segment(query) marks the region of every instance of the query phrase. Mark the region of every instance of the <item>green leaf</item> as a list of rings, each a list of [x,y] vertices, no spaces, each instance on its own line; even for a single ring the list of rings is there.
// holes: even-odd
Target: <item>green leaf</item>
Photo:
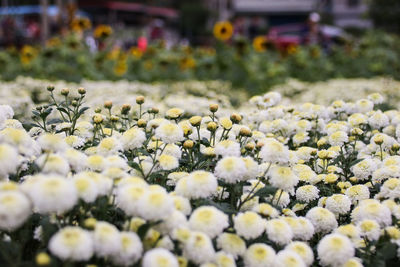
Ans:
[[[56,124],[61,123],[64,121],[58,118],[54,118],[49,120],[48,119],[47,124]]]
[[[89,109],[89,107],[83,107],[78,111],[78,115],[81,116],[85,111]]]
[[[135,162],[131,161],[128,161],[128,165],[136,170],[141,171],[141,168],[139,164]]]
[[[395,244],[390,242],[386,242],[388,243],[384,244],[380,250],[380,251],[382,254],[384,259],[386,260],[395,258],[397,254],[397,249]]]
[[[147,223],[142,225],[138,228],[138,229],[137,233],[141,240],[143,240],[151,226],[153,226],[149,223]]]
[[[258,190],[254,195],[257,196],[265,197],[270,195],[274,195],[278,189],[274,187],[270,186],[264,186],[264,187]]]

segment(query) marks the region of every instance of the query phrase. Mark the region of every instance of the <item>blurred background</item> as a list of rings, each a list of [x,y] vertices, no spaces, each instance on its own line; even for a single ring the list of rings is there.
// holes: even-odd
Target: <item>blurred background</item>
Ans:
[[[264,91],[288,78],[295,78],[305,81],[314,81],[340,77],[368,77],[386,75],[399,79],[400,67],[399,59],[400,1],[396,0],[187,0],[114,1],[100,0],[1,0],[0,17],[0,66],[7,70],[0,74],[1,79],[10,80],[22,74],[40,78],[78,81],[84,78],[95,80],[102,79],[114,80],[119,79],[138,80],[146,82],[189,79],[204,80],[220,79],[230,81],[236,87],[244,88],[253,93]]]

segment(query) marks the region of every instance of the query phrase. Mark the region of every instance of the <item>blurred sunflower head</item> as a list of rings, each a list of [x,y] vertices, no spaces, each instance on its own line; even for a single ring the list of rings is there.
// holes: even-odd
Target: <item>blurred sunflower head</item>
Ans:
[[[119,59],[116,63],[114,67],[114,74],[118,76],[120,76],[124,75],[127,71],[128,68],[127,63],[125,59]]]
[[[97,26],[94,31],[94,37],[98,39],[105,39],[111,35],[112,33],[112,28],[108,25],[102,25],[104,24]]]
[[[221,22],[217,22],[214,26],[213,32],[215,37],[216,38],[223,41],[230,39],[233,33],[233,25],[228,21],[219,21]]]
[[[60,39],[60,38],[57,37],[54,37],[50,38],[50,39],[46,41],[46,46],[49,47],[57,47],[61,45],[62,43]]]
[[[21,50],[20,55],[20,59],[22,64],[25,65],[29,65],[34,58],[35,58],[37,54],[37,50],[33,47],[28,45],[24,45]]]
[[[129,54],[134,57],[134,58],[139,59],[142,57],[143,53],[138,47],[131,47],[129,51]]]
[[[268,41],[266,37],[264,36],[258,36],[253,39],[253,47],[255,51],[259,52],[263,52],[267,50],[268,46]]]
[[[90,29],[92,25],[90,20],[87,18],[77,18],[73,19],[70,26],[71,26],[72,31],[79,32],[81,32],[85,30]]]
[[[192,58],[194,57],[189,56],[188,57],[184,57],[180,60],[179,64],[180,62],[180,69],[183,70],[191,69],[195,67],[196,65],[196,61]]]

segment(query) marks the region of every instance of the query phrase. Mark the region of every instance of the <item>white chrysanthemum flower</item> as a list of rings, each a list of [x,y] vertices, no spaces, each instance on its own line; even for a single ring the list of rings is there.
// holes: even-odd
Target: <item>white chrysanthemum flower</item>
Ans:
[[[226,156],[230,156],[239,157],[241,153],[240,152],[240,144],[235,141],[229,140],[224,140],[217,143],[214,150],[216,155],[225,157]]]
[[[377,93],[372,93],[367,96],[368,100],[372,101],[375,104],[380,104],[384,102],[384,98],[381,94]]]
[[[184,256],[196,264],[200,264],[212,261],[215,256],[215,251],[212,243],[210,238],[205,234],[201,232],[191,232],[190,236],[184,245],[183,254]]]
[[[347,120],[349,124],[353,127],[358,127],[363,124],[366,124],[367,122],[367,116],[363,114],[359,113],[355,113],[350,116],[349,116]]]
[[[94,249],[96,254],[100,257],[108,257],[118,253],[121,247],[120,237],[120,233],[116,227],[110,223],[102,221],[104,222],[96,222],[95,228],[93,232]]]
[[[78,193],[78,196],[86,202],[89,203],[94,201],[97,197],[98,193],[98,189],[94,180],[87,176],[74,176],[72,179],[74,185]]]
[[[353,245],[349,238],[345,236],[338,234],[329,234],[324,237],[319,243],[317,248],[318,256],[320,260],[320,264],[324,266],[336,266],[341,265],[345,263],[354,256],[355,250]]]
[[[36,160],[36,164],[41,168],[43,174],[44,173],[53,173],[61,175],[67,175],[70,170],[70,169],[69,165],[67,161],[63,156],[56,154],[43,154]]]
[[[271,184],[273,186],[288,192],[292,191],[297,184],[298,184],[299,180],[298,176],[294,173],[290,167],[280,166],[275,166],[271,168],[269,176],[270,176],[269,181]]]
[[[382,112],[383,111],[378,110],[378,111],[373,112],[372,116],[369,117],[368,122],[371,127],[375,129],[379,129],[387,126],[388,124],[389,126],[389,119],[387,115]]]
[[[19,153],[23,154],[27,156],[37,155],[40,151],[40,146],[34,141],[31,138],[25,130],[23,129],[6,128],[0,131],[0,140],[18,149]]]
[[[217,265],[217,266],[232,267],[236,267],[236,263],[234,257],[231,255],[223,251],[219,251],[221,252],[216,253],[214,261]]]
[[[78,150],[71,148],[65,151],[63,155],[68,162],[71,167],[71,169],[75,171],[75,172],[79,172],[84,170],[86,166],[87,157],[85,154]]]
[[[107,162],[107,167],[110,168],[119,168],[123,170],[128,170],[129,168],[128,164],[127,163],[127,159],[125,158],[123,158],[117,155],[111,155],[106,158]]]
[[[14,116],[14,112],[11,106],[7,105],[0,105],[0,124],[2,124],[5,120],[10,119]]]
[[[113,137],[107,137],[103,139],[100,142],[97,147],[97,152],[100,154],[105,156],[117,153],[119,151],[123,150],[122,144],[121,143],[117,138]]]
[[[121,141],[124,150],[129,150],[137,148],[140,148],[146,140],[146,136],[143,130],[139,128],[134,127],[126,131],[122,134]]]
[[[364,265],[362,264],[362,260],[359,258],[354,257],[352,258],[351,258],[342,265],[344,267],[363,267]]]
[[[117,206],[121,208],[126,214],[130,216],[134,216],[139,214],[139,210],[143,208],[139,206],[139,199],[144,195],[147,190],[147,185],[125,185],[127,186],[122,186],[118,191],[116,197],[116,202]]]
[[[291,241],[293,237],[293,233],[289,225],[284,220],[280,219],[273,219],[266,222],[266,232],[268,236],[268,239],[279,245],[283,245],[287,244]]]
[[[299,132],[295,134],[292,138],[293,144],[297,146],[301,145],[302,144],[307,142],[310,138],[307,132]]]
[[[202,206],[193,211],[190,217],[189,221],[189,225],[191,229],[197,231],[201,231],[208,235],[211,239],[215,237],[222,233],[225,228],[229,226],[228,217],[227,215],[216,208],[211,206]]]
[[[307,266],[309,266],[313,263],[314,259],[314,255],[312,250],[308,244],[304,242],[296,241],[289,244],[285,247],[285,250],[289,250],[294,252],[298,254],[302,259]]]
[[[158,267],[162,266],[169,267],[179,267],[178,261],[174,255],[170,252],[167,250],[163,248],[157,248],[147,251],[145,254],[142,261],[142,266],[145,267]]]
[[[372,101],[365,99],[360,99],[354,104],[356,104],[356,108],[359,113],[366,113],[373,110],[374,104]]]
[[[37,141],[42,150],[50,152],[60,152],[64,151],[68,147],[64,140],[62,139],[60,135],[55,134],[45,133],[38,138]]]
[[[186,198],[181,196],[176,195],[172,195],[173,201],[174,201],[175,209],[181,212],[185,215],[187,215],[191,214],[191,209],[192,211],[191,205],[189,199]]]
[[[258,175],[260,171],[260,168],[258,164],[253,158],[249,157],[245,157],[241,159],[244,161],[245,165],[247,171],[243,178],[243,180],[255,179]]]
[[[299,159],[302,160],[306,161],[306,162],[310,160],[312,156],[312,154],[317,152],[318,151],[314,148],[305,146],[301,146],[303,147],[299,147],[296,151],[296,154]]]
[[[332,196],[328,197],[325,204],[327,209],[336,214],[345,214],[350,211],[351,205],[351,201],[346,195],[340,194],[333,194]]]
[[[217,247],[227,253],[231,254],[236,260],[238,256],[243,256],[246,251],[246,244],[244,240],[239,236],[235,234],[231,233],[223,233],[217,237]]]
[[[236,157],[228,156],[230,157],[225,157],[218,161],[216,166],[215,169],[215,175],[223,180],[228,183],[233,184],[237,182],[238,181],[243,180],[247,173],[246,165],[245,164],[241,157]]]
[[[388,166],[387,166],[380,168],[373,172],[372,177],[372,182],[375,183],[382,183],[385,179],[396,178],[400,177],[400,166],[398,165],[390,165]]]
[[[70,135],[64,138],[65,143],[71,147],[72,148],[78,148],[84,146],[85,142],[86,141],[82,138],[78,136],[72,135]]]
[[[104,196],[102,195],[108,195],[110,192],[113,184],[112,180],[107,177],[103,175],[98,173],[85,171],[86,172],[81,172],[76,174],[74,177],[76,177],[83,176],[88,177],[94,181],[96,185],[98,191],[98,195]]]
[[[139,260],[142,255],[143,247],[140,239],[135,232],[120,232],[120,249],[117,253],[112,256],[112,260],[115,264],[123,266],[129,266],[135,263]]]
[[[336,228],[338,224],[336,220],[335,216],[332,212],[327,209],[319,207],[314,207],[307,212],[306,217],[306,218],[310,220],[314,227],[316,232],[322,232],[324,233],[329,232]]]
[[[164,220],[159,224],[155,226],[155,229],[165,235],[171,233],[176,229],[180,228],[181,227],[187,227],[188,223],[185,214],[177,210],[174,210],[172,214],[166,219]]]
[[[337,131],[329,135],[329,139],[328,140],[330,145],[335,146],[343,146],[344,143],[348,142],[348,136],[346,132],[342,131]]]
[[[169,155],[174,157],[178,159],[180,159],[182,154],[182,152],[178,145],[172,144],[167,144],[164,148],[162,154]],[[157,151],[158,156],[160,153],[160,151]]]
[[[276,256],[275,266],[280,267],[306,267],[306,265],[301,257],[295,252],[291,250],[287,250],[286,249],[279,251],[279,252]]]
[[[256,213],[254,212],[248,211],[246,212],[237,214],[233,219],[234,223],[234,230],[235,228],[237,234],[245,238],[246,239],[252,239],[256,238],[262,234],[265,230],[265,225],[266,221],[260,216]]]
[[[273,248],[267,245],[260,243],[255,243],[248,247],[244,257],[244,262],[246,267],[273,267],[275,266],[276,254]]]
[[[21,226],[31,214],[31,204],[28,198],[22,193],[18,191],[4,191],[0,193],[0,230],[11,231]]]
[[[56,234],[52,236],[49,242],[49,249],[51,253],[63,260],[76,261],[82,261],[87,260],[91,258],[93,254],[93,241],[90,233],[78,227],[73,227],[70,226],[60,229]]]
[[[377,163],[372,159],[368,158],[366,159],[365,159],[352,166],[351,170],[358,179],[365,180],[369,179],[369,178],[378,167]]]
[[[164,170],[171,170],[175,169],[179,167],[179,162],[177,158],[173,156],[165,154],[163,154],[158,157],[158,164],[159,164],[161,169]]]
[[[354,208],[351,214],[352,220],[356,223],[366,219],[371,219],[376,221],[382,226],[389,226],[392,222],[391,213],[390,209],[376,200],[371,199],[367,199],[360,202],[358,206]]]
[[[163,143],[167,143],[167,144],[171,143],[175,143],[183,140],[184,137],[182,128],[178,125],[173,123],[168,122],[164,122],[166,123],[162,123],[159,127],[158,126],[155,132],[155,136],[160,139]]]
[[[19,162],[18,157],[18,151],[13,147],[9,145],[5,144],[0,144],[0,179],[8,177],[8,173],[9,174],[16,172],[18,165]]]
[[[374,220],[366,219],[367,220],[363,220],[358,223],[357,226],[360,230],[360,234],[361,236],[366,238],[371,241],[375,241],[379,239],[381,233],[381,229],[379,224]]]
[[[174,209],[174,205],[172,197],[168,195],[164,188],[160,187],[159,189],[151,190],[153,189],[146,190],[143,195],[139,199],[138,203],[139,211],[139,215],[143,218],[147,220],[160,220],[165,219],[172,214]]]
[[[104,157],[100,155],[92,155],[88,157],[86,163],[87,161],[87,166],[90,170],[95,171],[102,171],[108,168],[108,163]]]
[[[360,229],[353,224],[345,224],[347,225],[342,225],[335,229],[333,233],[337,233],[346,236],[354,242],[358,241],[360,238]]]
[[[264,216],[271,218],[275,218],[279,216],[279,211],[275,208],[269,204],[265,203],[260,203],[252,208],[252,211],[256,212]]]
[[[319,190],[316,186],[310,185],[305,185],[298,188],[297,187],[296,194],[296,199],[300,201],[308,203],[319,198]]]
[[[384,182],[380,189],[380,191],[378,195],[382,197],[383,198],[392,199],[396,199],[400,198],[400,179],[396,178],[390,178]]]
[[[50,176],[40,176],[37,181],[33,183],[31,190],[28,194],[31,198],[33,202],[35,210],[40,213],[62,213],[72,208],[76,203],[78,198],[78,194],[76,189],[72,181],[56,175]]]
[[[183,178],[179,180],[175,190],[179,194],[193,199],[200,198],[206,198],[214,194],[217,190],[218,185],[216,177],[212,173],[204,171],[195,171],[191,173],[190,172],[189,176]]]
[[[286,207],[288,206],[290,202],[290,198],[289,193],[280,189],[278,190],[277,190],[275,194],[266,198],[276,205],[282,208]]]
[[[260,152],[260,156],[263,160],[264,162],[277,163],[281,164],[286,163],[289,161],[289,151],[287,147],[278,141],[272,138],[267,138],[263,140],[260,141],[264,144]]]
[[[369,199],[370,195],[370,193],[368,187],[364,185],[362,185],[358,184],[360,185],[355,185],[350,187],[346,189],[345,194],[346,195],[350,198],[353,204],[357,204],[360,201],[365,199]]]

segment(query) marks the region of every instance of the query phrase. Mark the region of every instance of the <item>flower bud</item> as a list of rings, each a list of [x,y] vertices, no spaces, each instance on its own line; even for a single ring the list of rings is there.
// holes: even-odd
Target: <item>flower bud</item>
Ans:
[[[193,148],[194,144],[195,143],[191,140],[186,140],[183,145],[183,146],[185,149],[189,149]]]
[[[383,137],[381,136],[375,136],[373,139],[374,143],[378,145],[382,145],[382,144],[384,141]]]
[[[230,116],[230,120],[231,119],[233,123],[239,123],[242,119],[241,115],[237,114],[238,113],[234,113]]]
[[[35,258],[35,261],[38,266],[48,266],[51,262],[51,257],[45,252],[41,252],[37,254]]]
[[[55,87],[53,85],[49,85],[48,87],[47,85],[47,91],[51,92],[54,91]]]
[[[61,95],[66,96],[68,96],[69,92],[69,89],[67,88],[63,88],[61,91]]]
[[[197,127],[195,126],[200,126],[202,119],[202,117],[200,116],[194,116],[190,118],[189,121],[190,122],[192,126]]]
[[[94,229],[97,222],[98,221],[94,218],[87,218],[88,219],[85,219],[83,224],[85,225],[83,226],[89,229]]]
[[[132,107],[128,104],[123,104],[121,110],[121,114],[128,114],[131,108]]]
[[[74,100],[71,102],[72,107],[73,106],[74,107],[78,106],[78,101]]]
[[[159,109],[155,107],[152,107],[149,111],[149,113],[158,114],[159,113]]]
[[[115,115],[112,115],[110,118],[110,119],[112,122],[116,122],[119,121],[119,117]]]
[[[111,109],[113,105],[112,101],[105,101],[104,103],[104,107],[107,109]]]
[[[86,90],[82,87],[81,87],[79,88],[78,89],[78,93],[82,95],[86,94]]]
[[[147,121],[143,119],[139,119],[137,122],[138,127],[143,128],[145,128],[147,124]]]
[[[95,109],[94,112],[97,113],[101,113],[101,107],[100,109],[99,107]]]
[[[144,103],[145,101],[145,97],[143,96],[137,96],[136,99],[136,103],[140,105]]]
[[[219,107],[218,104],[210,104],[209,109],[212,113],[213,113],[217,112]]]
[[[239,135],[247,137],[251,137],[252,135],[251,129],[250,131],[248,128],[244,127],[240,129],[239,134]]]
[[[103,116],[99,114],[95,114],[93,117],[93,122],[97,124],[101,124],[103,121]]]
[[[254,143],[249,143],[245,145],[245,149],[248,151],[250,151],[254,150],[255,146]]]
[[[211,133],[212,132],[216,131],[217,127],[217,124],[214,122],[212,121],[208,123],[207,126],[207,131],[208,129]]]

